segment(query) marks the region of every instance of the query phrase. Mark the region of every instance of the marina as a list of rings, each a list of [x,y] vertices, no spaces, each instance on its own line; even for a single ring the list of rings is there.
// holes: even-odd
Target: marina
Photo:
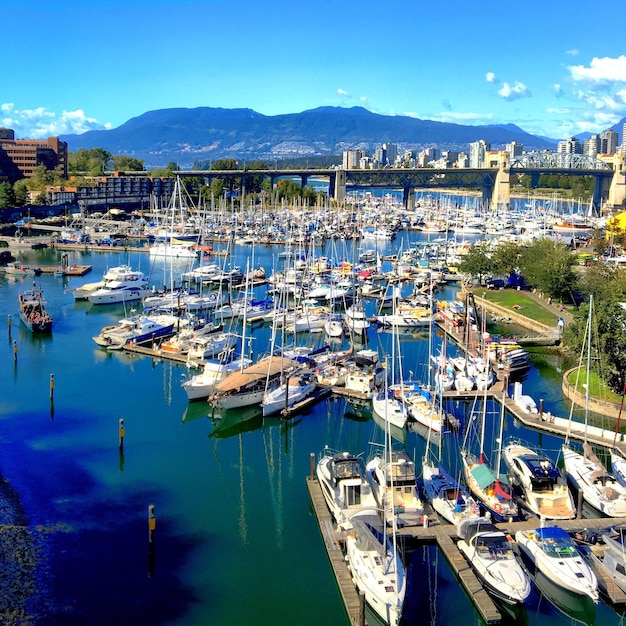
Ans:
[[[29,526],[50,528],[48,535],[34,531],[32,539],[42,546],[41,556],[57,581],[68,570],[86,580],[80,590],[58,585],[54,593],[38,584],[21,609],[35,614],[43,603],[57,615],[74,610],[90,616],[96,608],[105,623],[138,623],[148,605],[152,623],[319,623],[319,616],[302,614],[301,606],[313,600],[333,623],[377,623],[353,584],[342,553],[345,531],[338,534],[315,480],[310,478],[310,454],[326,445],[363,454],[383,434],[368,409],[352,403],[369,395],[342,387],[320,386],[316,393],[278,417],[263,417],[255,407],[225,411],[211,408],[206,402],[188,403],[179,382],[189,377],[185,356],[160,350],[158,342],[130,345],[112,353],[95,346],[90,337],[130,313],[124,304],[93,306],[87,301],[75,301],[69,291],[81,282],[75,277],[41,274],[36,281],[41,282],[55,320],[50,338],[31,338],[15,327],[7,331],[20,348],[13,368],[3,368],[0,381],[19,399],[4,408],[1,435],[17,445],[2,462],[1,473],[18,495]],[[407,568],[407,596],[402,624],[426,618],[444,624],[461,623],[468,610],[486,623],[497,623],[503,616],[456,547],[454,527],[439,522],[434,514],[430,523],[402,528],[399,537]],[[536,352],[523,381],[524,392],[536,397],[542,413],[527,414],[515,403],[512,385],[501,375],[488,393],[494,416],[503,400],[506,406],[505,437],[522,436],[554,454],[568,428],[551,416],[566,416],[558,374],[548,374],[542,360],[555,361],[553,353]],[[140,606],[117,599],[128,611],[122,620],[94,590],[103,580],[120,582],[140,598]],[[417,330],[397,338],[408,370],[427,359],[427,332]],[[563,614],[534,590],[525,611],[532,612],[534,623],[569,623]],[[445,403],[464,424],[483,392],[445,391]],[[73,252],[68,261],[91,266],[98,277],[119,261],[115,253]],[[13,278],[0,277],[3,319],[16,310],[16,294],[33,277]],[[389,359],[393,331],[374,326],[367,331],[367,345]],[[271,324],[257,322],[250,327],[253,354],[262,354],[271,340]],[[424,456],[426,441],[421,434],[405,428],[403,448],[417,461]],[[594,609],[597,623],[618,624],[620,616],[603,600]],[[153,549],[145,542],[146,510],[153,504],[158,518]],[[54,266],[58,251],[25,252],[24,262]],[[607,527],[607,520],[584,519],[566,520],[569,530]],[[256,247],[255,258],[267,268],[275,264],[275,247]],[[166,264],[147,270],[140,254],[127,259],[158,282]],[[246,603],[232,608],[237,592],[252,574],[258,582],[247,590]],[[37,460],[43,455],[60,481],[51,488]],[[510,533],[538,525],[531,520],[497,525]],[[244,267],[249,249],[239,248],[231,262]],[[293,562],[306,558],[307,568],[294,580]],[[180,592],[172,607],[164,590],[173,587]],[[86,564],[99,558],[98,583]],[[262,575],[268,557],[274,565],[271,581]],[[366,300],[367,317],[373,319],[378,303]],[[126,423],[123,447],[119,445],[118,421]],[[456,287],[444,286],[440,299],[451,298]],[[447,431],[442,434],[448,450],[455,436]],[[440,589],[436,595],[423,586],[427,579]],[[68,559],[53,554],[52,547],[68,550]],[[280,607],[267,620],[258,618],[274,606]],[[261,297],[268,285],[256,284],[255,297]],[[51,372],[56,373],[53,400],[49,382]],[[101,514],[102,503],[120,503]],[[624,602],[616,591],[612,596],[616,604]],[[436,337],[442,342],[444,330],[440,325]],[[21,456],[31,469],[23,473]],[[607,435],[593,440],[606,445]],[[302,346],[307,334],[296,334]],[[65,523],[68,531],[54,530]],[[75,609],[66,608],[71,597]]]

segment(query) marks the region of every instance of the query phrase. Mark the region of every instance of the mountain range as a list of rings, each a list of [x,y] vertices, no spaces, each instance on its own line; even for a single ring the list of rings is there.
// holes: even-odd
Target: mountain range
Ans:
[[[531,135],[513,124],[472,126],[418,119],[413,117],[379,115],[363,108],[321,107],[299,113],[267,116],[250,109],[198,108],[174,108],[150,111],[131,119],[115,129],[89,131],[80,135],[66,135],[59,137],[68,143],[68,149],[73,152],[79,149],[102,148],[114,155],[123,155],[143,159],[147,168],[158,167],[174,161],[181,168],[190,168],[195,162],[227,158],[274,161],[292,158],[340,155],[347,149],[363,149],[369,154],[384,143],[396,143],[400,154],[409,149],[419,150],[434,146],[443,149],[468,152],[470,143],[482,139],[490,143],[492,149],[501,149],[512,140],[522,144],[525,150],[556,149],[556,140]]]

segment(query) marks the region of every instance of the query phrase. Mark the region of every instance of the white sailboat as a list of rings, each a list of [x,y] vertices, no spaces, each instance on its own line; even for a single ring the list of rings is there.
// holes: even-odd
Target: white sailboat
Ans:
[[[573,448],[569,441],[569,430],[562,448],[564,465],[568,478],[582,495],[584,501],[599,512],[609,517],[626,517],[626,487],[619,483],[615,476],[610,474],[594,452],[591,445],[587,440],[586,428],[588,423],[589,403],[589,386],[585,385],[585,437],[582,452]],[[590,296],[589,311],[586,333],[587,367],[587,381],[589,378],[591,355],[591,343],[593,296]],[[570,426],[572,421],[573,404],[570,413]],[[582,352],[581,354],[580,366],[582,366]]]

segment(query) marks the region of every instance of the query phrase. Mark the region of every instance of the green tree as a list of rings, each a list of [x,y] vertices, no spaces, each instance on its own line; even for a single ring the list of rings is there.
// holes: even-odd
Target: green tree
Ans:
[[[213,162],[211,169],[219,171],[231,170],[235,170],[239,169],[239,163],[234,159],[218,159]]]
[[[522,252],[522,246],[516,242],[510,241],[504,241],[496,246],[490,256],[494,266],[494,273],[501,275],[508,276],[519,270],[519,266]]]
[[[0,209],[4,209],[11,208],[15,206],[15,193],[12,185],[8,182],[2,182],[0,185]]]
[[[577,283],[578,277],[574,267],[577,262],[576,257],[562,244],[547,238],[543,238],[533,242],[523,250],[520,261],[520,269],[528,284],[535,287],[540,291],[556,299],[569,302]]]
[[[93,148],[91,149],[80,149],[74,153],[70,153],[68,159],[68,171],[71,173],[82,173],[94,176],[102,175],[104,171],[111,168],[113,164],[111,153],[101,148]]]
[[[144,163],[144,159],[137,159],[132,157],[126,156],[112,156],[113,167],[114,171],[145,171]]]
[[[486,275],[495,273],[495,265],[491,257],[489,247],[486,242],[479,242],[472,245],[464,256],[458,267],[459,272],[469,275],[473,277],[478,277],[481,283]]]
[[[15,195],[15,205],[19,207],[26,206],[29,202],[29,198],[28,179],[19,179],[13,186],[14,191]]]

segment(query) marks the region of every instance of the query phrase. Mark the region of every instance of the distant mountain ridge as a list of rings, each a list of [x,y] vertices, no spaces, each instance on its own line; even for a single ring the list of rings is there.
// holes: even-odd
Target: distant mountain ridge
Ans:
[[[362,108],[321,107],[299,113],[267,116],[246,108],[231,109],[201,107],[197,108],[174,108],[150,111],[129,120],[115,129],[89,131],[83,134],[61,136],[72,152],[82,148],[100,147],[116,155],[125,155],[144,160],[147,167],[158,167],[174,161],[182,168],[190,167],[196,161],[229,158],[244,160],[261,159],[271,161],[295,157],[338,155],[349,149],[364,149],[370,154],[383,143],[396,143],[400,153],[407,149],[419,150],[432,146],[444,149],[467,152],[471,142],[483,139],[491,144],[492,149],[500,149],[512,141],[520,142],[528,150],[554,149],[556,142],[529,134],[513,124],[472,126],[426,120],[405,116],[387,116],[374,113]]]

